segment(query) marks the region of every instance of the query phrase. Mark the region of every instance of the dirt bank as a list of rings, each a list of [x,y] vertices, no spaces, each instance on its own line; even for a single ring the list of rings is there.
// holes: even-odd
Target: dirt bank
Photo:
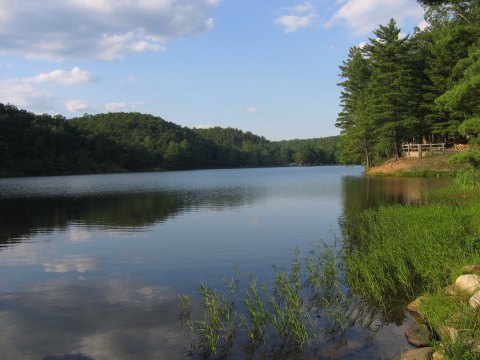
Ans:
[[[450,151],[436,155],[420,158],[402,158],[389,160],[383,164],[371,168],[365,173],[368,175],[382,174],[383,175],[397,175],[401,173],[415,172],[419,173],[424,172],[436,172],[440,173],[451,172],[455,172],[461,170],[465,166],[461,165],[455,165],[449,164],[448,160],[457,152],[455,151]]]

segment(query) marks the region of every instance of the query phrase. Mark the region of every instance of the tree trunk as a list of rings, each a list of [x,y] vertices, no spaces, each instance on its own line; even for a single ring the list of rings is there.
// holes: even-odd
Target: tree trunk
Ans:
[[[399,158],[399,150],[398,145],[397,134],[396,130],[393,130],[393,150],[394,158],[397,159]]]
[[[365,156],[366,164],[365,162],[367,170],[372,166],[371,156],[368,150],[367,141],[365,137],[364,140]]]

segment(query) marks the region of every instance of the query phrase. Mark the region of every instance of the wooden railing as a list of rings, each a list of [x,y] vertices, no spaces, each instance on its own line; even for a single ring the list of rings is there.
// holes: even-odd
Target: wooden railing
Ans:
[[[404,153],[408,154],[409,157],[412,152],[416,154],[420,157],[423,152],[444,152],[445,150],[445,144],[443,143],[432,143],[428,144],[402,144],[401,146]]]

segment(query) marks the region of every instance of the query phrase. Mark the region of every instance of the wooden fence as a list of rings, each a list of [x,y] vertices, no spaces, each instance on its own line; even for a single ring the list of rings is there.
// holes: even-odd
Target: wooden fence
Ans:
[[[403,144],[401,145],[404,155],[404,156],[411,157],[422,157],[422,153],[429,152],[429,153],[438,152],[444,152],[445,150],[445,144],[443,143],[431,143],[429,144]]]

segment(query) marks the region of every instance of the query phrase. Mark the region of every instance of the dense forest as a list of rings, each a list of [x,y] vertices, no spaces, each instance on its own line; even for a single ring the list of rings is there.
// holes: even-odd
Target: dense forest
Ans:
[[[110,113],[84,116],[68,120],[62,116],[36,115],[25,110],[21,110],[12,105],[0,104],[0,175],[70,174],[125,171],[194,169],[209,168],[274,166],[283,166],[292,164],[305,165],[335,164],[339,137],[272,142],[251,133],[230,128],[192,129],[180,126],[151,115],[136,113]]]
[[[368,167],[388,157],[398,157],[401,143],[441,142],[450,143],[470,141],[472,149],[476,149],[477,136],[480,129],[480,0],[419,0],[426,10],[425,17],[428,26],[422,30],[416,28],[412,36],[404,36],[393,19],[387,24],[378,26],[367,45],[351,47],[347,59],[341,67],[341,111],[335,124],[341,129],[341,151],[339,158],[342,163],[363,163]],[[477,149],[469,154],[470,159],[476,158],[480,161],[480,153]]]

